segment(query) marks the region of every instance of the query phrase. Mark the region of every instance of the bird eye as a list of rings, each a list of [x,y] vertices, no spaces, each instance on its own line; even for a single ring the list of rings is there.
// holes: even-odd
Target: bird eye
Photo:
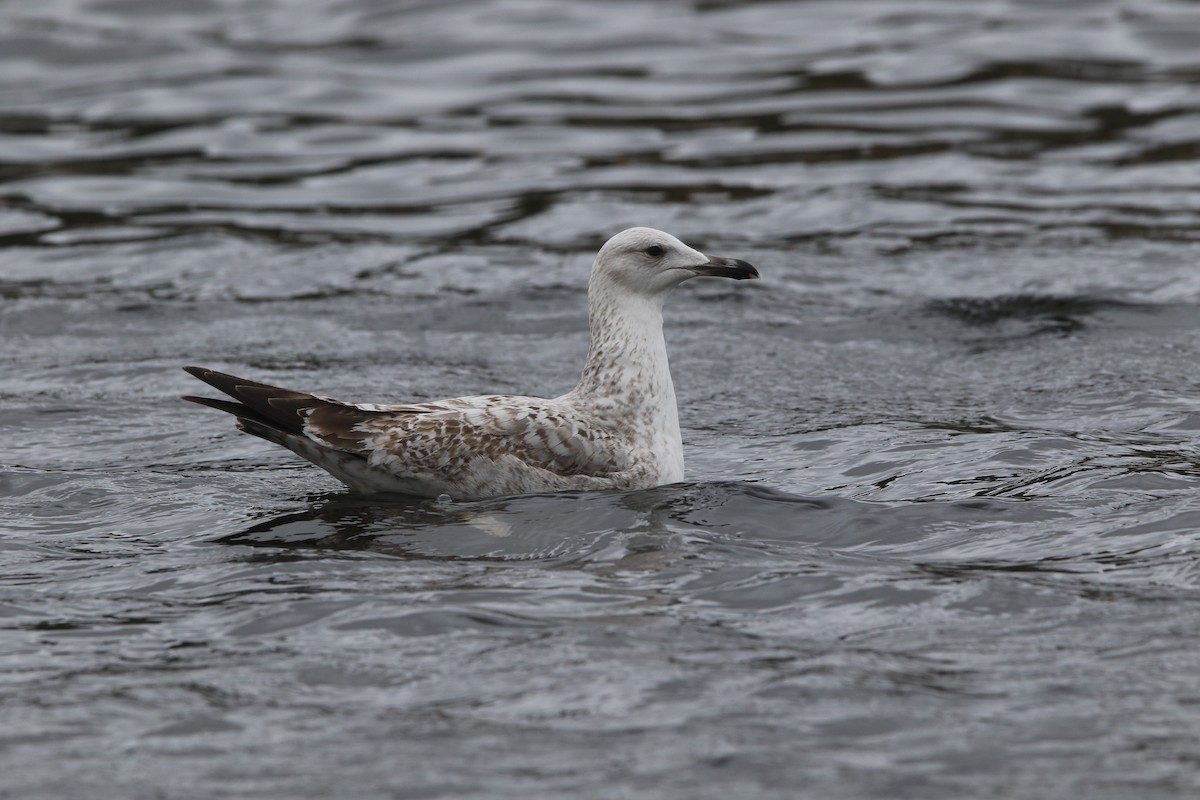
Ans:
[[[645,249],[645,253],[650,256],[656,258],[661,257],[664,253],[664,249],[658,245],[652,245]]]

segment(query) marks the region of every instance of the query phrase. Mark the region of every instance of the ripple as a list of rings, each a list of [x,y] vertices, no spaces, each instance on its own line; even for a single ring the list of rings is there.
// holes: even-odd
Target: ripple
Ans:
[[[69,0],[0,6],[0,334],[0,551],[0,676],[6,685],[5,786],[13,796],[154,796],[185,785],[198,797],[796,796],[877,797],[1177,797],[1195,783],[1197,603],[1197,222],[1198,14],[1183,0],[1113,3],[691,2],[224,3]],[[639,492],[534,496],[452,505],[357,499],[337,492],[324,474],[181,407],[182,364],[218,360],[276,382],[364,400],[429,399],[487,391],[556,395],[570,387],[586,348],[585,277],[596,246],[633,223],[668,228],[699,248],[749,259],[763,270],[763,284],[732,294],[718,282],[688,284],[671,299],[666,318],[691,482]]]

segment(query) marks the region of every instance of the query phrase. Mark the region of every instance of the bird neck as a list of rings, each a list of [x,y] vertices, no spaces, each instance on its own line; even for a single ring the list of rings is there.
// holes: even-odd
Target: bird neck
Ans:
[[[620,395],[631,400],[644,397],[649,403],[659,399],[664,391],[673,392],[662,328],[662,300],[630,295],[615,297],[609,291],[590,292],[589,303],[590,346],[580,381],[580,389],[597,396]]]
[[[682,448],[676,401],[662,329],[662,297],[647,297],[619,292],[593,284],[589,292],[590,347],[579,384],[573,393],[579,401],[588,403],[592,412],[658,456],[662,477],[668,481],[681,480],[683,469]]]

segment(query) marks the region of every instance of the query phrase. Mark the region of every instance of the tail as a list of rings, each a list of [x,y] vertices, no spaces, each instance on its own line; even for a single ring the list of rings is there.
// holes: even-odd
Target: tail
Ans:
[[[240,402],[205,397],[185,395],[181,399],[230,413],[238,418],[238,429],[281,444],[280,438],[289,435],[303,435],[304,408],[319,403],[319,399],[311,395],[241,378],[228,374],[193,366],[182,368],[188,373]]]
[[[187,395],[181,399],[230,413],[237,418],[237,426],[240,430],[294,450],[294,436],[330,448],[364,457],[362,434],[354,430],[354,426],[370,414],[351,405],[311,394],[283,388],[200,367],[189,366],[182,369],[237,401]]]
[[[354,490],[366,493],[382,493],[428,496],[429,492],[421,482],[400,476],[370,466],[370,434],[358,428],[362,423],[380,415],[411,414],[426,413],[422,407],[363,408],[307,393],[282,388],[199,367],[184,367],[185,371],[231,397],[234,401],[186,395],[182,399],[235,415],[238,429],[281,446],[324,469]]]

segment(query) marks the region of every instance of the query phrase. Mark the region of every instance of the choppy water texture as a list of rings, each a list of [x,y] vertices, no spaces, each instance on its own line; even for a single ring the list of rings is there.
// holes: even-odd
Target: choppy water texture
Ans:
[[[15,798],[869,798],[1184,798],[1200,791],[1200,5],[1182,0],[813,2],[224,2],[220,0],[11,0],[0,6],[0,628],[0,796]],[[424,399],[480,392],[560,393],[573,385],[586,348],[585,280],[592,253],[609,234],[634,223],[665,228],[698,247],[756,263],[761,285],[693,282],[672,297],[667,320],[691,482],[638,493],[523,497],[470,505],[358,501],[317,470],[175,398],[200,387],[177,368],[191,362],[356,400]]]

